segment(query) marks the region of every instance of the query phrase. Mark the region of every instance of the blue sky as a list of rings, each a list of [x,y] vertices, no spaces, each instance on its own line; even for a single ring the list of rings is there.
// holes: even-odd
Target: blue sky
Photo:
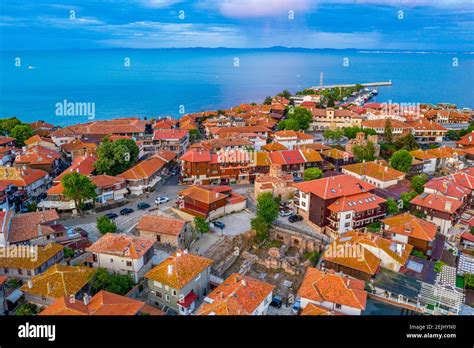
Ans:
[[[0,5],[0,50],[40,50],[78,48],[82,49],[105,48],[231,47],[246,48],[280,46],[314,48],[342,48],[474,51],[474,0],[235,0],[101,0],[62,1],[48,0],[4,0]]]

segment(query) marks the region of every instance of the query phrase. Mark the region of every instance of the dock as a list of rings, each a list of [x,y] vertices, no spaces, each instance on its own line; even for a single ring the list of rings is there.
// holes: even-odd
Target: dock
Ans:
[[[313,86],[309,88],[315,90],[322,89],[343,88],[347,88],[354,87],[358,84],[338,84],[334,85],[331,85]],[[363,86],[364,87],[374,87],[389,86],[393,85],[391,80],[388,81],[378,82],[360,83],[359,85]]]

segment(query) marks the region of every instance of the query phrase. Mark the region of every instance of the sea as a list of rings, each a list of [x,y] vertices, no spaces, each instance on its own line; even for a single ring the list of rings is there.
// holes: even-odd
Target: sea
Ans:
[[[347,50],[267,49],[190,48],[186,49],[153,49],[145,50],[127,49],[0,52],[0,118],[16,116],[25,122],[41,120],[62,126],[89,121],[125,117],[155,118],[169,116],[176,118],[188,113],[229,108],[243,103],[262,102],[266,96],[272,96],[286,89],[292,92],[319,85],[361,83],[392,81],[392,86],[379,88],[375,101],[398,103],[452,103],[461,107],[474,108],[474,55],[470,52],[462,53],[406,51],[402,52]],[[94,114],[79,111],[73,114],[58,110],[58,105],[67,105],[85,103],[89,106],[93,106]]]

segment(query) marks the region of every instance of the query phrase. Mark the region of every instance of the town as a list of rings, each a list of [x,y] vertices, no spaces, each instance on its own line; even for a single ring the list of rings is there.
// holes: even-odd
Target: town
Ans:
[[[60,127],[41,121],[26,124],[17,118],[0,119],[0,313],[7,315],[243,315],[474,315],[474,111],[451,104],[402,104],[372,101],[379,91],[365,84],[349,85],[311,87],[293,94],[286,90],[259,103],[242,104],[231,108],[186,114],[179,118],[157,117],[96,120]]]

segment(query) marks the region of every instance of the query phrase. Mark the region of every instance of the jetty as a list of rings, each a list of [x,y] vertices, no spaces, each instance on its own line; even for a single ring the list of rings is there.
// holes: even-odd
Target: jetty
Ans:
[[[387,81],[377,82],[362,83],[358,84],[341,84],[329,85],[313,86],[308,89],[317,90],[325,89],[340,88],[346,88],[355,87],[356,85],[360,85],[364,87],[374,87],[389,86],[393,85],[391,80]]]

